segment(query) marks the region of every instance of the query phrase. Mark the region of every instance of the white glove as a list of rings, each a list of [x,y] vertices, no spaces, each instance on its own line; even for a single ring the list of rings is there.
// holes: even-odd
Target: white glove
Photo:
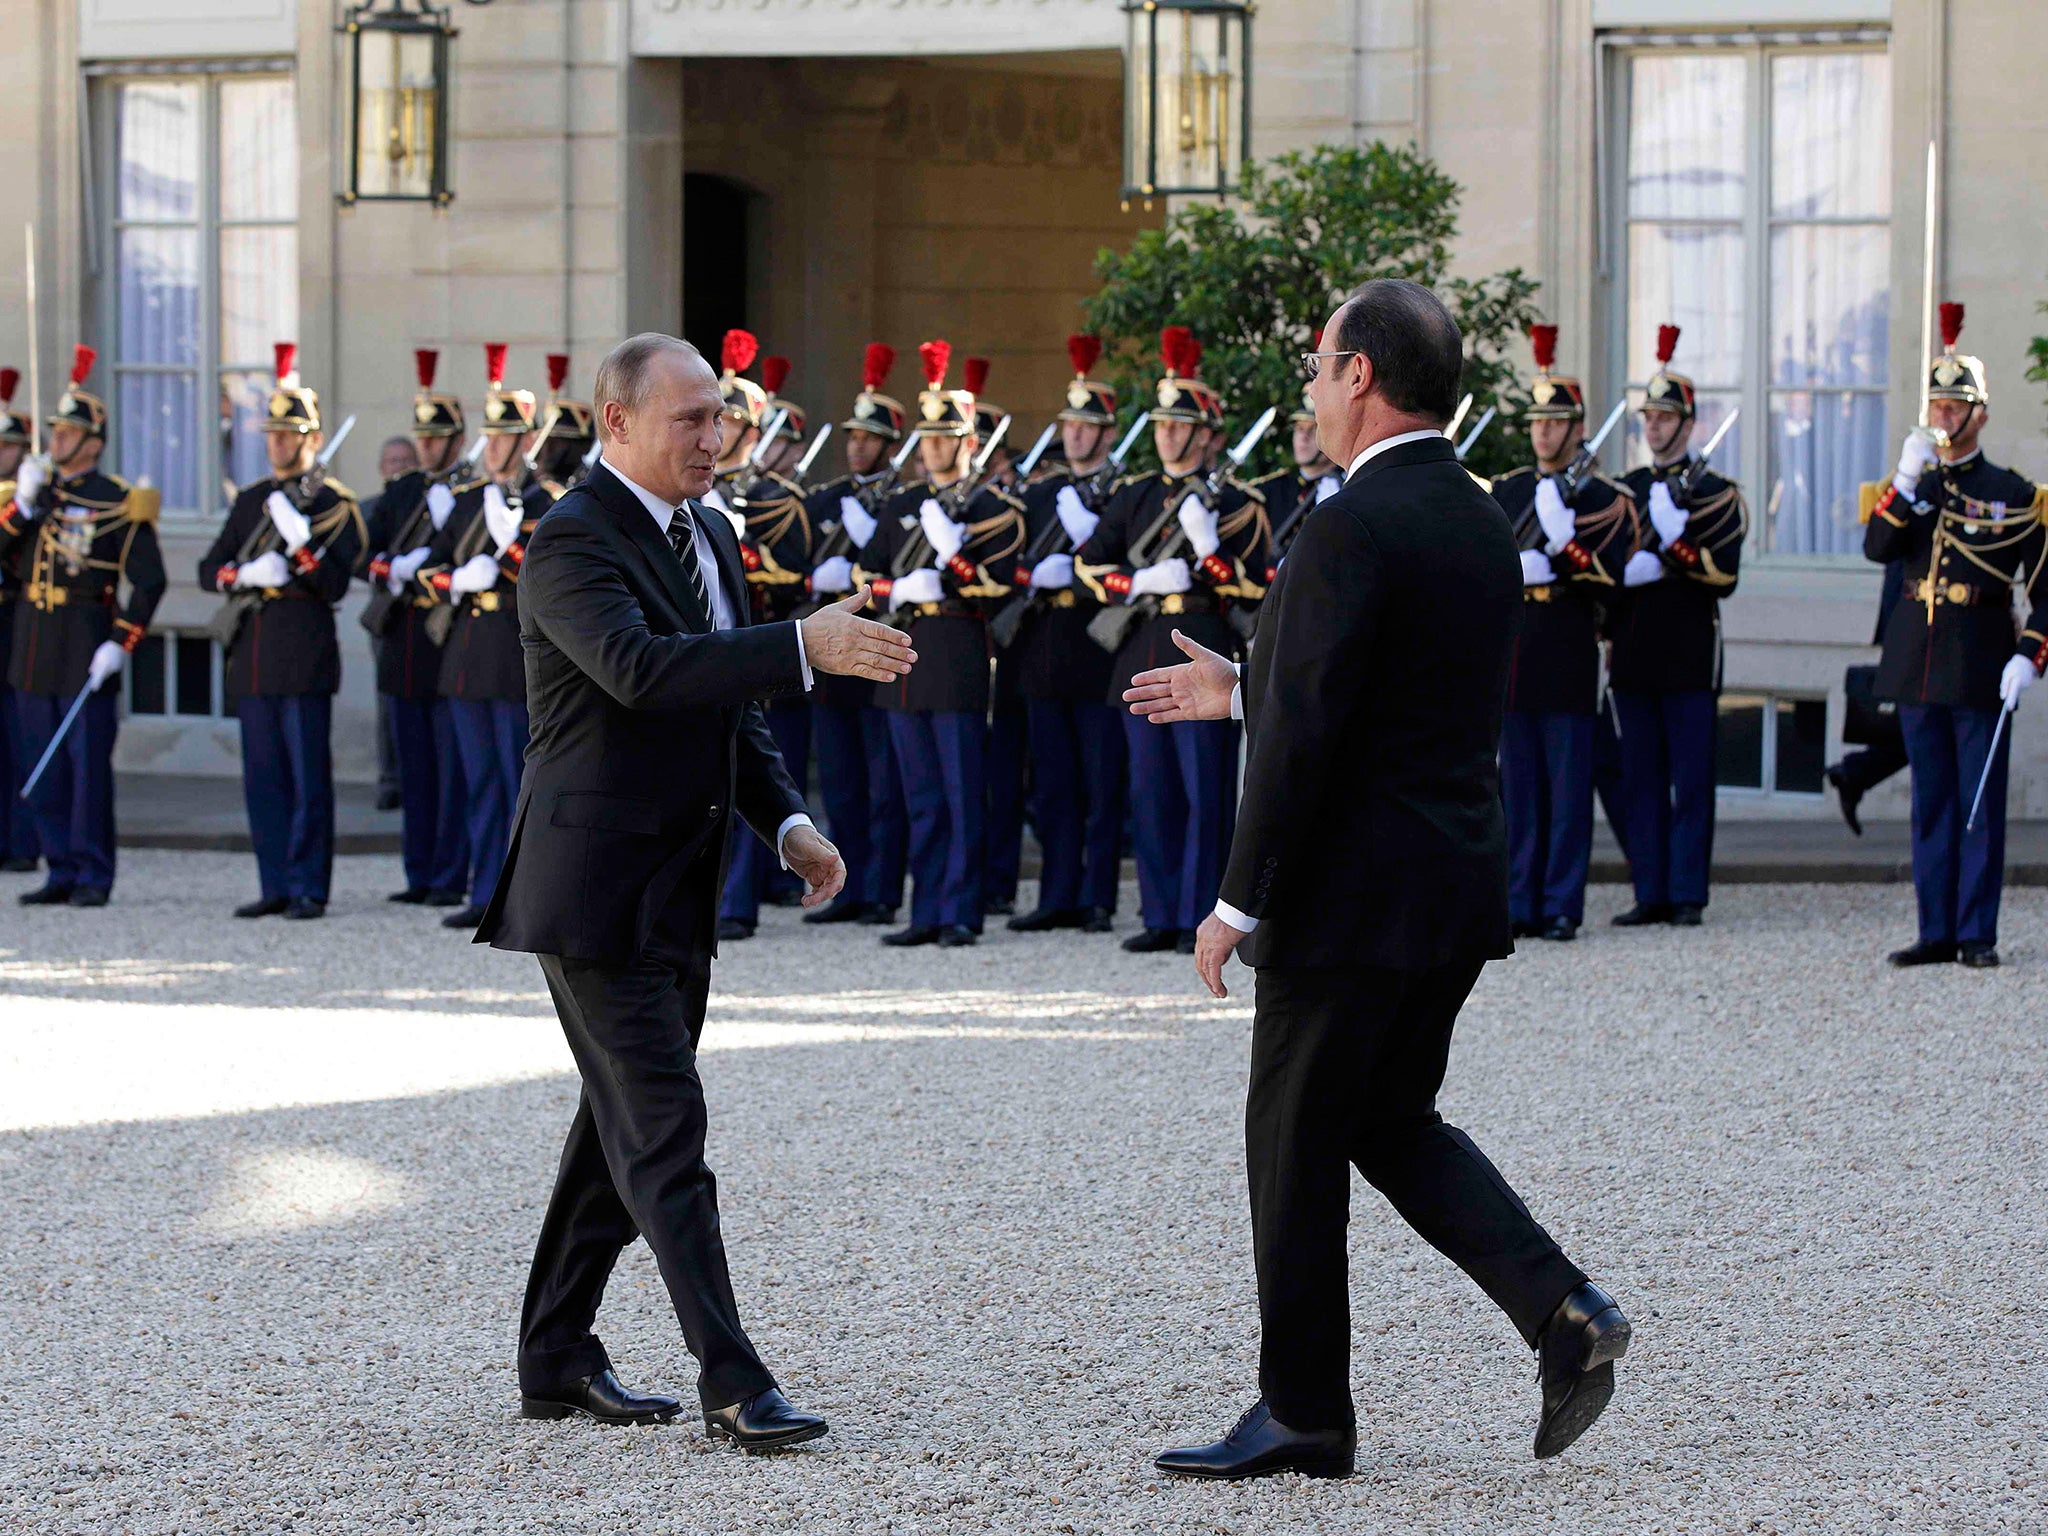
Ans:
[[[964,526],[951,520],[935,499],[927,498],[920,504],[919,519],[923,532],[933,548],[939,565],[949,561],[957,554],[965,541],[966,531]]]
[[[1219,514],[1211,511],[1198,496],[1190,496],[1183,500],[1178,510],[1177,518],[1198,559],[1204,559],[1215,553],[1220,546],[1218,531]]]
[[[1537,550],[1523,550],[1520,555],[1524,587],[1551,584],[1555,578],[1550,560],[1544,552]]]
[[[1188,561],[1179,557],[1174,557],[1138,570],[1134,575],[1130,595],[1131,599],[1146,595],[1168,595],[1188,592],[1192,583]]]
[[[47,462],[41,455],[26,455],[17,468],[15,495],[24,512],[32,512],[36,497],[47,480]]]
[[[822,562],[811,574],[810,581],[811,589],[817,593],[845,593],[853,591],[852,564],[849,558],[844,556],[834,556]]]
[[[452,574],[449,589],[452,597],[487,590],[497,582],[500,572],[496,558],[492,555],[479,553],[467,561]]]
[[[88,686],[95,691],[110,678],[122,671],[128,654],[112,640],[101,642],[92,655],[89,665]]]
[[[1639,550],[1630,557],[1624,568],[1622,584],[1626,587],[1635,587],[1651,584],[1664,578],[1666,574],[1664,565],[1658,555],[1648,550]]]
[[[1072,546],[1078,549],[1090,538],[1101,520],[1098,514],[1089,510],[1071,484],[1060,488],[1055,499],[1055,511]]]
[[[1665,482],[1660,480],[1653,483],[1649,494],[1648,509],[1651,522],[1660,540],[1667,548],[1682,539],[1688,523],[1688,514],[1677,507]]]
[[[421,546],[411,552],[393,558],[390,563],[390,572],[386,579],[387,590],[394,596],[398,596],[424,563],[430,551],[429,546]]]
[[[433,526],[437,532],[444,526],[455,502],[454,492],[445,483],[437,482],[429,487],[425,498]]]
[[[1576,519],[1565,503],[1554,479],[1546,476],[1538,482],[1535,500],[1537,518],[1545,536],[1547,553],[1556,553],[1572,540],[1576,531]]]
[[[842,496],[839,503],[842,522],[856,548],[864,549],[872,538],[878,521],[856,497]]]
[[[288,584],[291,575],[290,568],[283,554],[273,550],[257,556],[239,566],[236,571],[233,585],[238,589],[279,588]]]
[[[494,483],[486,486],[482,497],[483,514],[497,553],[501,554],[517,536],[521,525],[521,513],[511,507],[500,486]]]
[[[1054,554],[1044,557],[1030,572],[1029,585],[1033,590],[1051,590],[1071,587],[1074,579],[1073,557],[1068,554]]]
[[[2036,681],[2039,675],[2036,671],[2032,662],[2025,656],[2015,655],[2006,662],[1999,684],[1999,694],[2007,709],[2016,710],[2021,694]]]
[[[892,610],[911,604],[936,603],[944,598],[944,589],[938,571],[929,567],[918,569],[894,580],[890,596]]]
[[[1937,462],[1937,454],[1933,442],[1922,432],[1916,430],[1908,432],[1903,442],[1893,483],[1900,494],[1909,498],[1913,498],[1920,476]]]
[[[309,541],[311,534],[310,520],[280,491],[273,490],[265,499],[265,511],[276,530],[284,541],[286,554],[294,554]]]
[[[1315,502],[1319,504],[1333,495],[1342,487],[1343,481],[1340,476],[1332,474],[1320,477],[1315,483]]]

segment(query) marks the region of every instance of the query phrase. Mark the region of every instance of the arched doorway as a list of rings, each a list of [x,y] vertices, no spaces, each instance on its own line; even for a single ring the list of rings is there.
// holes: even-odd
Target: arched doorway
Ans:
[[[728,330],[748,324],[749,262],[757,197],[738,181],[711,173],[689,172],[684,175],[684,250],[681,334],[716,364],[722,335]]]

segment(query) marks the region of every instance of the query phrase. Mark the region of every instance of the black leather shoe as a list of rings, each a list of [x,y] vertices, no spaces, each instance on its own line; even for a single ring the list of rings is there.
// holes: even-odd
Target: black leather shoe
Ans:
[[[1163,1451],[1154,1461],[1155,1466],[1168,1474],[1185,1477],[1235,1481],[1289,1472],[1316,1478],[1349,1478],[1355,1469],[1356,1429],[1307,1432],[1294,1430],[1275,1419],[1263,1397],[1222,1440],[1208,1445]]]
[[[1677,927],[1700,927],[1703,922],[1703,908],[1698,905],[1683,903],[1675,903],[1671,909],[1669,919],[1671,925]]]
[[[1953,963],[1958,957],[1957,945],[1953,942],[1935,941],[1923,941],[1893,952],[1888,957],[1889,963],[1895,967],[1906,968],[1934,964]]]
[[[232,912],[235,917],[245,919],[255,919],[284,913],[288,905],[287,898],[262,898],[236,907]]]
[[[1063,911],[1041,909],[1011,917],[1005,925],[1010,932],[1033,933],[1082,927],[1084,915],[1081,911],[1072,909]]]
[[[985,901],[983,907],[984,916],[1008,916],[1016,910],[1014,897],[1008,898],[994,898]]]
[[[1614,1391],[1613,1363],[1626,1353],[1632,1328],[1613,1298],[1588,1281],[1577,1286],[1561,1303],[1543,1329],[1537,1345],[1543,1405],[1534,1443],[1535,1458],[1546,1459],[1564,1451],[1597,1420]]]
[[[1549,920],[1542,930],[1541,936],[1545,941],[1562,942],[1574,942],[1578,934],[1579,924],[1568,917],[1560,915]]]
[[[13,873],[33,873],[39,866],[39,859],[32,857],[11,857],[0,861],[0,872]]]
[[[402,904],[418,905],[427,903],[432,893],[425,887],[410,887],[387,895],[386,901]]]
[[[1113,931],[1113,913],[1108,907],[1091,907],[1086,909],[1081,924],[1082,932],[1090,934],[1106,934]]]
[[[812,925],[840,924],[858,922],[865,919],[870,909],[869,904],[855,900],[838,899],[823,907],[807,912],[802,919],[804,923]]]
[[[751,939],[755,934],[757,925],[735,919],[720,918],[717,925],[717,937],[720,942],[730,942]]]
[[[824,1418],[795,1409],[779,1390],[771,1388],[741,1402],[705,1412],[706,1431],[712,1438],[730,1441],[749,1453],[780,1449],[824,1436],[828,1428]]]
[[[1192,956],[1196,951],[1196,930],[1181,930],[1178,934],[1175,947],[1177,954]]]
[[[1824,773],[1825,780],[1837,791],[1840,812],[1845,822],[1855,836],[1863,836],[1863,830],[1858,814],[1862,791],[1848,783],[1841,764],[1827,766]]]
[[[50,883],[38,889],[21,893],[18,897],[18,903],[23,906],[68,905],[74,890],[73,886]]]
[[[288,920],[312,920],[324,918],[327,903],[323,901],[307,897],[292,897],[283,913]]]
[[[881,940],[882,945],[893,947],[919,947],[939,942],[942,930],[938,924],[914,925],[884,935]]]
[[[769,890],[763,899],[767,905],[779,908],[801,907],[804,891],[800,888],[794,890],[784,887]]]
[[[99,908],[108,905],[111,893],[105,888],[80,886],[72,890],[68,899],[68,905],[74,908]]]
[[[1176,929],[1156,929],[1148,927],[1122,940],[1121,948],[1128,953],[1150,953],[1171,951],[1178,946],[1180,934]]]
[[[1668,907],[1638,904],[1615,916],[1611,921],[1613,926],[1624,927],[1659,925],[1669,923],[1671,919],[1671,911]]]
[[[558,1420],[579,1416],[610,1425],[635,1425],[667,1422],[680,1412],[683,1404],[673,1397],[635,1393],[624,1387],[610,1368],[595,1375],[585,1377],[553,1391],[522,1394],[520,1416],[527,1419]]]
[[[1997,968],[2002,962],[1994,944],[1983,941],[1964,941],[1958,947],[1957,962],[1968,968]]]
[[[1541,924],[1527,920],[1516,919],[1511,921],[1510,929],[1512,938],[1529,938],[1538,936],[1542,931]]]
[[[940,933],[938,941],[941,947],[948,948],[973,946],[978,943],[979,935],[976,931],[965,925],[947,925]]]
[[[428,893],[422,904],[431,908],[461,907],[465,905],[465,898],[461,892],[450,890],[433,890]]]
[[[480,925],[484,914],[484,909],[473,905],[465,905],[458,910],[441,919],[441,926],[450,929],[473,929]]]
[[[878,903],[869,906],[860,919],[862,925],[869,926],[892,927],[897,921],[897,907]]]

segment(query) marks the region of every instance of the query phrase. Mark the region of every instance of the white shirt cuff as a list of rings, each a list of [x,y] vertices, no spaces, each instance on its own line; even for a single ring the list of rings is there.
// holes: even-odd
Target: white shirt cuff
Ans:
[[[781,867],[785,872],[790,868],[787,859],[783,852],[783,846],[789,834],[798,827],[815,827],[813,820],[808,814],[799,812],[790,816],[778,827],[776,845]]]
[[[1259,924],[1259,919],[1252,918],[1230,904],[1219,899],[1214,910],[1216,915],[1228,925],[1242,933],[1249,934],[1255,931]]]
[[[1230,703],[1230,719],[1242,721],[1244,718],[1244,709],[1242,683],[1240,682],[1233,687]],[[1241,679],[1242,673],[1242,663],[1233,663],[1233,670]]]
[[[803,690],[807,692],[812,691],[814,684],[812,668],[808,660],[802,627],[802,620],[796,620],[795,624],[797,637],[797,645]]]

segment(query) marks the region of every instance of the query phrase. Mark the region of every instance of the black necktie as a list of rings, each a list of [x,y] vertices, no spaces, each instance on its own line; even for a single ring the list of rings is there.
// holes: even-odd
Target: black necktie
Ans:
[[[716,615],[705,583],[695,537],[695,519],[690,505],[686,502],[676,510],[670,521],[669,539],[678,559],[684,568],[691,590],[709,627],[716,628]]]

